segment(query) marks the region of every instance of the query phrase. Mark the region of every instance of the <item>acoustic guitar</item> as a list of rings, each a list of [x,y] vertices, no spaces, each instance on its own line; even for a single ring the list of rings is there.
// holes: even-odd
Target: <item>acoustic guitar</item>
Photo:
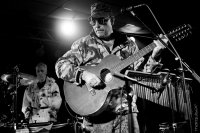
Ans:
[[[81,115],[82,116],[94,116],[99,114],[100,113],[107,107],[109,99],[108,95],[110,91],[116,89],[125,85],[125,81],[117,76],[115,75],[120,75],[120,71],[150,52],[156,47],[156,43],[151,43],[137,52],[137,53],[131,56],[124,60],[120,60],[117,56],[112,54],[105,57],[101,62],[101,63],[96,66],[82,66],[82,68],[96,75],[100,78],[102,82],[100,86],[101,87],[94,88],[90,87],[86,84],[79,86],[75,84],[65,81],[64,84],[63,88],[66,101],[71,109],[77,114]],[[171,38],[177,41],[181,40],[186,37],[191,33],[191,26],[187,24],[178,27],[174,30],[168,33],[165,37]],[[112,75],[112,77],[109,81],[105,81],[105,78],[107,74]]]

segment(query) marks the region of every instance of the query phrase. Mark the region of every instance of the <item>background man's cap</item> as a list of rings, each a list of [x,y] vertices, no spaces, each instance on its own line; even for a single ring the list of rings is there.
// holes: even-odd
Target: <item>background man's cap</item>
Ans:
[[[95,3],[92,5],[91,6],[91,16],[89,17],[96,18],[100,18],[104,17],[105,18],[106,17],[113,16],[113,14],[111,8],[107,5],[103,3],[98,2],[100,3]]]

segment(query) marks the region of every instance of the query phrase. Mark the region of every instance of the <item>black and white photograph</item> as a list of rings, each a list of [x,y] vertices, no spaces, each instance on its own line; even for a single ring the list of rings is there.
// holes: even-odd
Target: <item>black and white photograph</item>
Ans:
[[[159,0],[117,0],[12,0],[8,1],[2,1],[0,8],[0,48],[0,132],[3,133],[199,133],[200,129],[199,124],[199,111],[200,80],[199,45],[200,25],[199,15],[200,9],[198,1],[190,0],[192,1],[170,0],[165,1]]]

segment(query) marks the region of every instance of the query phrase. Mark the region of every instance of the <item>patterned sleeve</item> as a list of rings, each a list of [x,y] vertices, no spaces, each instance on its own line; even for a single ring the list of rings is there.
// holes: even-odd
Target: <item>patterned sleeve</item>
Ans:
[[[139,50],[139,48],[134,37],[130,37],[129,40],[132,45],[131,49],[131,53],[132,55],[136,54]],[[142,56],[141,58],[134,62],[134,70],[140,70],[142,66],[142,64],[144,60],[144,59]]]
[[[160,63],[161,59],[159,55],[160,55],[161,50],[155,54],[154,58],[152,58],[152,54],[150,55],[147,62],[144,67],[143,72],[154,72],[152,71],[156,70],[154,69],[159,67],[163,65]],[[155,42],[156,41],[152,42],[155,43]]]
[[[152,56],[149,56],[148,60],[145,61],[144,57],[142,57],[136,61],[134,63],[134,70],[137,70],[145,72],[152,72],[152,71],[155,67],[156,66],[160,63],[158,62],[154,59],[153,60]],[[136,46],[132,48],[132,54],[134,54],[138,52],[139,50],[139,49],[137,45],[134,45]],[[136,44],[135,39],[132,37],[128,38],[132,41],[131,42]]]
[[[81,78],[82,71],[80,67],[79,67],[80,65],[83,61],[82,55],[81,55],[83,51],[81,46],[83,45],[84,41],[85,40],[81,39],[72,44],[71,50],[70,50],[63,55],[63,56],[58,59],[55,65],[55,68],[57,77],[62,79],[66,81],[78,84],[82,83],[81,82]]]

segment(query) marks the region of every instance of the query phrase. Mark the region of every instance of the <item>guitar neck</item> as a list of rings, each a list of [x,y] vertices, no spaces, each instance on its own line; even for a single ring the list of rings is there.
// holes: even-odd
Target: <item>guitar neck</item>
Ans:
[[[152,42],[152,43],[148,45],[140,50],[135,54],[122,61],[118,64],[112,68],[113,72],[119,72],[126,67],[130,65],[134,62],[136,61],[145,55],[153,50],[156,46],[156,44]],[[191,34],[191,26],[189,24],[185,24],[183,25],[178,27],[172,31],[167,34],[166,36],[171,37],[173,40],[178,41],[182,40],[183,39],[189,35]]]
[[[152,43],[143,48],[133,55],[129,57],[128,58],[123,60],[118,64],[114,67],[113,66],[113,71],[116,72],[118,72],[130,65],[139,59],[153,50],[156,46],[156,44],[154,43]]]

